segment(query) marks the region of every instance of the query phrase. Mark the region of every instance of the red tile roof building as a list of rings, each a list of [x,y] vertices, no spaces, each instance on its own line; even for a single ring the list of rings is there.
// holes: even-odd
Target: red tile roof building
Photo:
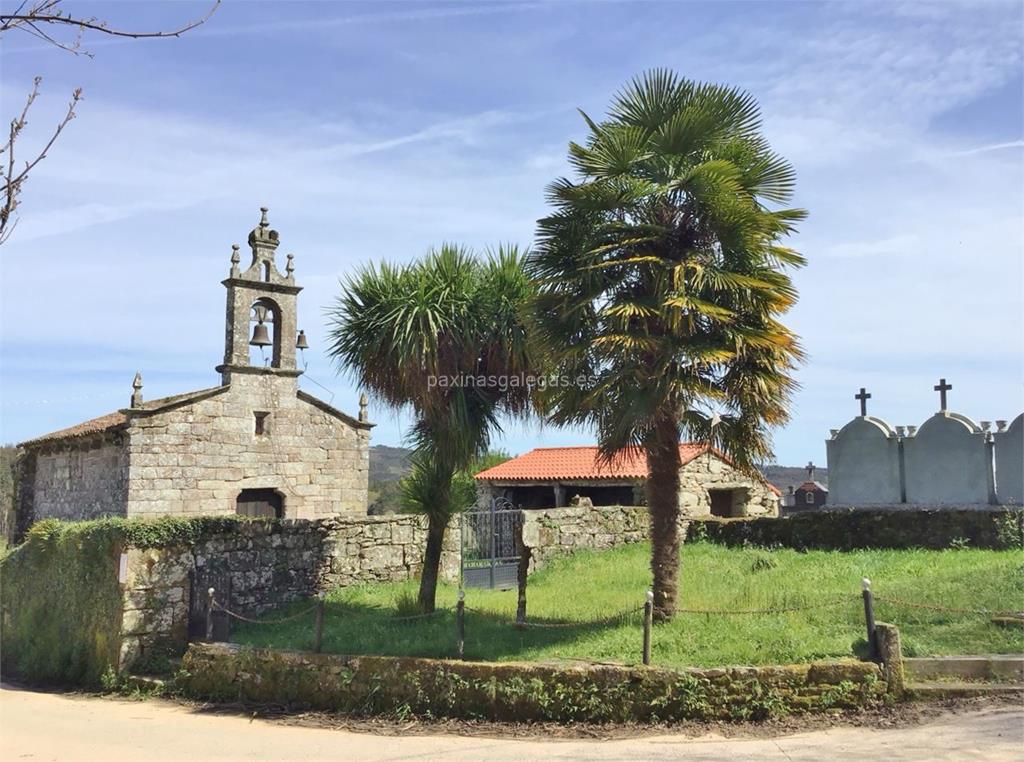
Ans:
[[[524,508],[542,508],[559,507],[572,503],[577,495],[585,504],[587,497],[595,505],[635,505],[644,503],[644,483],[649,473],[645,453],[641,450],[624,450],[608,462],[600,460],[597,446],[538,448],[475,475],[482,501],[501,496]],[[680,447],[681,463],[680,507],[686,515],[746,516],[778,514],[778,491],[758,474],[752,475],[739,471],[727,456],[708,445],[697,443],[682,443]]]

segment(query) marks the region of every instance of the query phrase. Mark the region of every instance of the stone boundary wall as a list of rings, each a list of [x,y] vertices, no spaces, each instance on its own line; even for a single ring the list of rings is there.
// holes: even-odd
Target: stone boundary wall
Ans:
[[[226,530],[207,533],[188,545],[164,548],[126,548],[127,576],[123,586],[123,619],[119,667],[121,671],[160,653],[182,653],[187,646],[190,609],[194,620],[204,610],[205,600],[193,601],[193,589],[201,594],[209,587],[215,587],[219,603],[244,616],[257,616],[296,600],[313,596],[323,590],[369,583],[409,580],[419,575],[426,538],[426,517],[407,515],[381,517],[338,517],[316,520],[238,522]],[[446,535],[442,561],[442,579],[456,580],[459,573],[458,533],[450,530]]]
[[[952,509],[901,507],[887,508],[818,510],[779,518],[769,517],[726,519],[680,517],[680,528],[687,540],[702,539],[727,545],[779,546],[800,549],[845,550],[879,548],[912,548],[946,549],[965,540],[971,548],[995,548],[1020,547],[1024,531],[1024,511],[1018,509],[979,507]],[[523,543],[531,549],[531,572],[544,567],[553,558],[580,550],[604,550],[649,539],[649,516],[647,507],[627,506],[604,507],[578,507],[523,511]]]
[[[887,689],[882,669],[874,663],[843,660],[784,666],[673,670],[661,668],[600,665],[470,662],[400,657],[331,655],[247,648],[233,644],[194,644],[188,648],[177,687],[192,698],[299,706],[315,709],[366,715],[409,713],[422,716],[512,721],[597,722],[671,722],[685,720],[765,720],[790,714],[861,708],[880,703]]]
[[[798,514],[781,519],[722,520],[691,522],[688,537],[702,536],[710,541],[730,546],[747,544],[767,547],[778,546],[790,548],[832,550],[925,548],[940,550],[965,544],[970,548],[995,549],[1021,548],[1024,535],[1024,510],[1005,508],[899,508],[833,509]]]
[[[650,522],[648,508],[635,506],[603,506],[599,507],[573,507],[538,510],[523,510],[523,544],[531,550],[530,569],[531,573],[544,567],[554,558],[581,550],[606,550],[619,546],[648,540]],[[688,522],[683,521],[680,525],[684,530]]]

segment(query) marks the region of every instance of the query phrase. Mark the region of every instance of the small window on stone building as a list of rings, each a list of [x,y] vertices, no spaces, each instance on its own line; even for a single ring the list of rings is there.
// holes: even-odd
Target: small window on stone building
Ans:
[[[269,416],[269,412],[254,412],[255,422],[255,433],[258,437],[267,433],[266,420]]]
[[[813,492],[809,491],[805,493],[805,500],[806,504],[813,505],[815,502],[815,496]]]

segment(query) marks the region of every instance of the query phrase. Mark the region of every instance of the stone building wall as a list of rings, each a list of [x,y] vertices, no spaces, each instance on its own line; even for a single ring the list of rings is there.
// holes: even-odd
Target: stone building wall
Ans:
[[[683,514],[689,516],[711,516],[710,489],[733,490],[737,493],[733,503],[733,517],[754,516],[778,516],[779,496],[764,482],[743,473],[722,459],[705,452],[683,466],[680,473],[680,509]]]
[[[82,520],[110,516],[124,516],[126,511],[127,481],[127,450],[119,441],[92,441],[57,450],[45,450],[32,454],[34,472],[31,476],[31,504],[33,521],[51,518],[70,520]],[[23,472],[22,479],[29,475]]]
[[[420,574],[426,539],[426,519],[420,516],[402,515],[383,517],[338,517],[314,521],[246,522],[225,531],[206,535],[187,548],[127,549],[127,572],[124,587],[124,621],[122,629],[121,668],[125,669],[156,652],[182,653],[188,640],[189,611],[201,617],[206,602],[193,600],[193,592],[215,587],[218,602],[241,615],[256,617],[296,600],[308,598],[323,590],[369,583],[410,580]],[[446,534],[441,567],[442,580],[457,581],[459,573],[459,535],[454,527]]]
[[[368,495],[368,460],[369,428],[359,428],[336,416],[327,406],[298,391],[294,378],[255,373],[234,375],[231,385],[202,399],[149,415],[132,415],[129,424],[129,456],[128,515],[135,516],[178,514],[234,514],[237,496],[242,489],[274,489],[284,498],[284,518],[317,518],[340,514],[365,514]],[[255,412],[267,412],[264,435],[256,434]]]

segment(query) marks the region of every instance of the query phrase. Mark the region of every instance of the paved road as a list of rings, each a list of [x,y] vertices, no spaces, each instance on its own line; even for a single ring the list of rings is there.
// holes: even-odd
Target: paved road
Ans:
[[[319,728],[300,727],[233,716],[199,714],[177,704],[163,700],[137,701],[31,692],[5,686],[0,692],[0,748],[3,760],[135,760],[181,762],[188,760],[422,760],[442,758],[447,762],[495,762],[529,760],[760,760],[792,762],[799,760],[1021,760],[1024,747],[1024,709],[996,708],[949,716],[924,725],[898,729],[839,728],[770,739],[693,738],[663,734],[615,741],[530,739],[526,740],[417,735],[390,737]]]

